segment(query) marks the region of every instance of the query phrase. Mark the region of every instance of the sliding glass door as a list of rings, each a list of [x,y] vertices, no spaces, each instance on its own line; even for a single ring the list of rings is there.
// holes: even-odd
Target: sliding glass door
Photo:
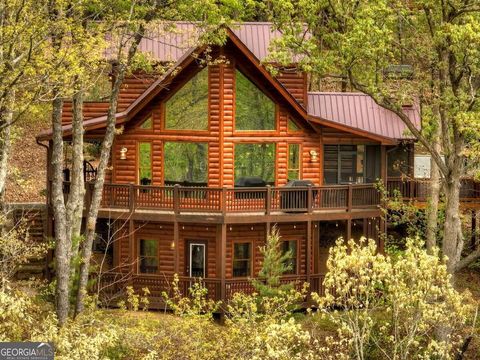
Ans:
[[[329,184],[371,183],[376,181],[380,176],[380,147],[375,145],[324,145],[324,183]]]

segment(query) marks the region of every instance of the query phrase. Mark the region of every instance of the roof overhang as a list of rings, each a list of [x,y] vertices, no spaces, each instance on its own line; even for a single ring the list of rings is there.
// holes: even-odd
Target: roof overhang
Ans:
[[[345,125],[318,117],[309,115],[308,120],[315,124],[316,124],[333,128],[350,133],[352,133],[380,143],[384,145],[396,145],[401,141],[398,139],[394,139],[376,134],[363,130]]]

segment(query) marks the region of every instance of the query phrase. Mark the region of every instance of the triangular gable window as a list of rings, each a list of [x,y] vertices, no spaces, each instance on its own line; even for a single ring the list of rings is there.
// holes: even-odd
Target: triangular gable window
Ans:
[[[153,125],[152,116],[150,116],[140,124],[139,128],[144,130],[148,130],[152,129]]]
[[[290,117],[288,120],[288,132],[300,132],[301,130],[301,129]]]
[[[240,71],[236,70],[236,97],[235,120],[235,130],[240,131],[255,131],[276,130],[275,103],[244,75]]]
[[[169,130],[208,130],[208,69],[204,68],[186,83],[166,102],[165,121],[165,128]]]

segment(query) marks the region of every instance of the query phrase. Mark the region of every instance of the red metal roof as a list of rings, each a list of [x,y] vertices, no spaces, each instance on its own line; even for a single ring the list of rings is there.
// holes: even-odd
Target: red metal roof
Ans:
[[[146,37],[142,39],[139,45],[139,49],[145,53],[149,53],[155,60],[164,61],[177,61],[185,52],[188,49],[195,45],[196,40],[201,33],[202,29],[196,26],[196,24],[191,22],[178,22],[174,25],[171,23],[159,23],[149,29]],[[259,60],[263,60],[268,54],[268,49],[272,39],[281,36],[280,32],[272,30],[272,23],[262,22],[248,22],[232,25],[230,28],[233,32],[248,48]]]
[[[370,96],[360,93],[354,93],[310,92],[308,96],[308,116],[319,118],[328,122],[338,124],[383,138],[394,139],[413,139],[412,135],[407,134],[405,125],[397,115],[377,105]],[[176,23],[157,23],[142,40],[139,46],[141,52],[148,53],[156,60],[177,62],[189,56],[194,49],[195,43],[202,30],[193,22],[178,22]],[[272,31],[272,24],[264,22],[252,23],[248,22],[234,25],[230,28],[233,33],[258,60],[263,60],[268,54],[269,47],[273,39],[281,36],[280,31]],[[420,114],[417,106],[404,107],[404,110],[416,126],[420,128]],[[165,76],[158,79],[139,96],[131,99],[135,103],[153,90],[151,88],[158,86]],[[105,116],[90,119],[93,125],[102,120]],[[122,111],[118,116],[126,112]]]
[[[412,135],[408,133],[408,130],[403,122],[396,114],[377,105],[371,97],[362,93],[309,92],[308,95],[308,114],[312,116],[362,130],[374,134],[393,139],[413,139]],[[405,106],[403,109],[413,123],[419,128],[421,124],[418,106]]]

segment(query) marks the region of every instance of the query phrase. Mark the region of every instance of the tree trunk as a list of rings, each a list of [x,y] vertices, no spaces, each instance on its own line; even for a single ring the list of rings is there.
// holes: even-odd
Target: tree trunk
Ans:
[[[81,230],[85,189],[84,185],[83,164],[84,160],[83,149],[83,90],[78,90],[73,97],[72,122],[72,166],[70,190],[68,201],[66,208],[67,212],[67,235],[71,240],[72,248],[71,259],[75,260],[77,256]]]
[[[102,198],[105,175],[107,169],[116,128],[116,115],[119,92],[127,70],[130,66],[137,51],[138,46],[144,35],[145,31],[145,24],[151,21],[160,3],[158,1],[155,7],[144,18],[145,22],[139,26],[138,30],[135,35],[130,44],[127,57],[124,63],[120,62],[113,71],[115,79],[110,97],[109,109],[107,115],[107,124],[105,132],[105,136],[102,142],[99,164],[97,168],[97,175],[89,209],[86,224],[85,240],[83,242],[81,248],[81,260],[79,272],[79,280],[76,301],[75,314],[82,312],[84,308],[84,299],[87,289],[90,261],[92,253],[92,245],[96,234],[95,229],[100,203]]]
[[[445,195],[446,199],[444,233],[442,251],[444,256],[448,256],[447,265],[448,272],[453,275],[456,269],[457,264],[460,259],[462,248],[463,250],[463,240],[461,232],[460,205],[459,197],[460,193],[460,172],[457,168],[445,182]],[[452,281],[454,280],[452,276]]]
[[[55,244],[56,278],[57,283],[56,288],[56,310],[60,327],[66,322],[69,312],[70,261],[70,257],[71,245],[67,234],[66,209],[64,201],[63,186],[63,164],[64,154],[62,128],[62,114],[63,100],[59,97],[59,93],[57,90],[54,95],[52,118],[52,127],[53,131],[52,140],[52,156],[51,160],[52,170],[52,190],[51,199],[54,217]]]
[[[3,204],[4,200],[5,190],[8,173],[8,164],[11,147],[11,125],[13,118],[13,114],[12,110],[14,101],[13,94],[10,94],[5,101],[5,105],[2,110],[1,113],[0,123],[3,127],[0,133],[0,200]]]
[[[437,243],[438,213],[438,206],[440,198],[440,172],[438,167],[435,161],[431,158],[431,185],[427,208],[426,211],[427,218],[426,231],[426,244],[427,250],[430,254],[432,249]],[[440,152],[440,146],[437,140],[433,140],[434,142],[434,149]],[[434,135],[434,136],[438,134],[438,130]]]

